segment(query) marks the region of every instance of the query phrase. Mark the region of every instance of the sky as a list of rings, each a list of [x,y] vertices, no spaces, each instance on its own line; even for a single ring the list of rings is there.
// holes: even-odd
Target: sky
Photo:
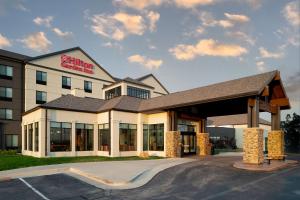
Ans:
[[[171,92],[184,90],[242,77],[279,69],[291,103],[292,109],[282,114],[283,119],[287,113],[296,112],[300,115],[300,33],[299,0],[111,0],[87,0],[83,1],[75,0],[0,0],[0,48],[30,56],[35,56],[78,46],[84,50],[112,75],[121,78],[129,76],[134,78],[153,73],[166,87]]]

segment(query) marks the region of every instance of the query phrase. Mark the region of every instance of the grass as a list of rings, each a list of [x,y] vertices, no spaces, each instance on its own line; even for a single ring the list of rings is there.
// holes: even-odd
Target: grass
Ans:
[[[19,168],[35,166],[49,165],[67,163],[72,163],[89,162],[110,161],[117,161],[136,160],[140,160],[157,159],[161,159],[162,157],[151,156],[147,158],[142,158],[137,156],[127,157],[117,157],[111,158],[113,157],[94,156],[74,157],[66,157],[44,158],[37,158],[29,156],[24,156],[19,154],[11,155],[6,155],[0,154],[0,171]]]

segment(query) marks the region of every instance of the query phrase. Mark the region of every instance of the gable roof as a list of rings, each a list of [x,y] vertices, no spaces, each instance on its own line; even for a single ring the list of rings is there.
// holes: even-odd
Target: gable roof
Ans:
[[[71,95],[63,96],[48,103],[44,104],[38,107],[44,108],[48,108],[96,113],[115,109],[116,110],[120,110],[132,112],[145,112],[157,110],[163,110],[185,106],[205,103],[225,100],[230,99],[260,95],[265,87],[274,79],[278,72],[279,71],[273,71],[265,73],[233,80],[214,84],[207,86],[174,93],[145,100],[127,96],[121,96],[108,100],[89,98],[82,98]],[[28,111],[24,114],[31,112],[32,111]]]
[[[3,57],[16,60],[19,61],[23,61],[23,62],[31,58],[31,57],[24,55],[20,54],[5,50],[1,49],[0,50],[0,56]]]
[[[136,79],[136,80],[141,81],[145,79],[147,79],[147,78],[152,76],[164,90],[169,94],[169,92],[159,80],[151,73],[150,74],[137,78]]]
[[[50,53],[41,55],[39,56],[33,57],[27,60],[30,62],[31,61],[37,60],[39,59],[48,57],[57,55],[73,51],[78,50],[80,51],[93,62],[102,70],[111,78],[114,80],[115,80],[113,76],[107,71],[99,64],[92,58],[83,50],[79,47],[75,47],[71,48],[63,50]]]
[[[208,125],[222,126],[223,125],[243,125],[248,123],[248,121],[247,114],[240,114],[236,115],[229,115],[225,116],[211,117],[208,118]],[[271,124],[272,123],[264,119],[260,118],[259,119],[259,124],[269,125],[270,126]]]
[[[266,73],[255,75],[214,84],[206,86],[169,94],[164,96],[155,97],[141,102],[140,109],[142,111],[148,111],[156,109],[165,109],[191,105],[196,104],[212,102],[220,100],[224,100],[233,98],[250,96],[259,95],[265,87],[267,85],[270,83],[277,73],[279,71],[272,71]]]
[[[127,77],[123,79],[121,79],[114,77],[114,79],[116,82],[109,85],[104,86],[103,89],[106,88],[113,86],[122,82],[130,83],[141,86],[153,89],[154,87],[151,86],[137,80],[129,77]]]

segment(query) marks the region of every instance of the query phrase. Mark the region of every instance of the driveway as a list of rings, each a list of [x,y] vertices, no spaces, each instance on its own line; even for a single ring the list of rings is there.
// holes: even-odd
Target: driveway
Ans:
[[[127,190],[104,190],[88,184],[65,174],[60,174],[4,181],[0,182],[0,199],[64,199],[163,199],[244,199],[300,199],[300,165],[274,172],[252,172],[236,169],[230,166],[236,160],[241,159],[241,157],[212,157],[214,158],[203,160],[199,160],[169,168],[159,173],[149,182],[145,185],[139,188]],[[289,156],[288,159],[295,159],[300,160],[300,155],[296,156]],[[40,195],[28,187],[33,187]]]

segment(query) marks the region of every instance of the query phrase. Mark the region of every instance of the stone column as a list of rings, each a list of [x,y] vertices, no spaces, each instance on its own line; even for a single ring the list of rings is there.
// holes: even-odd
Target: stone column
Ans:
[[[166,156],[169,157],[180,157],[181,155],[181,151],[180,142],[181,144],[180,136],[180,132],[178,131],[168,131],[166,134]]]
[[[244,148],[243,162],[247,164],[262,164],[264,160],[263,149],[263,129],[259,128],[246,128],[245,130],[244,128],[243,139],[243,150]]]
[[[211,153],[211,147],[209,141],[209,133],[197,133],[196,137],[197,139],[197,155],[202,156],[210,155]]]
[[[273,159],[282,159],[284,154],[284,132],[280,130],[271,130],[273,131],[269,131],[268,136],[268,157],[272,158]]]

